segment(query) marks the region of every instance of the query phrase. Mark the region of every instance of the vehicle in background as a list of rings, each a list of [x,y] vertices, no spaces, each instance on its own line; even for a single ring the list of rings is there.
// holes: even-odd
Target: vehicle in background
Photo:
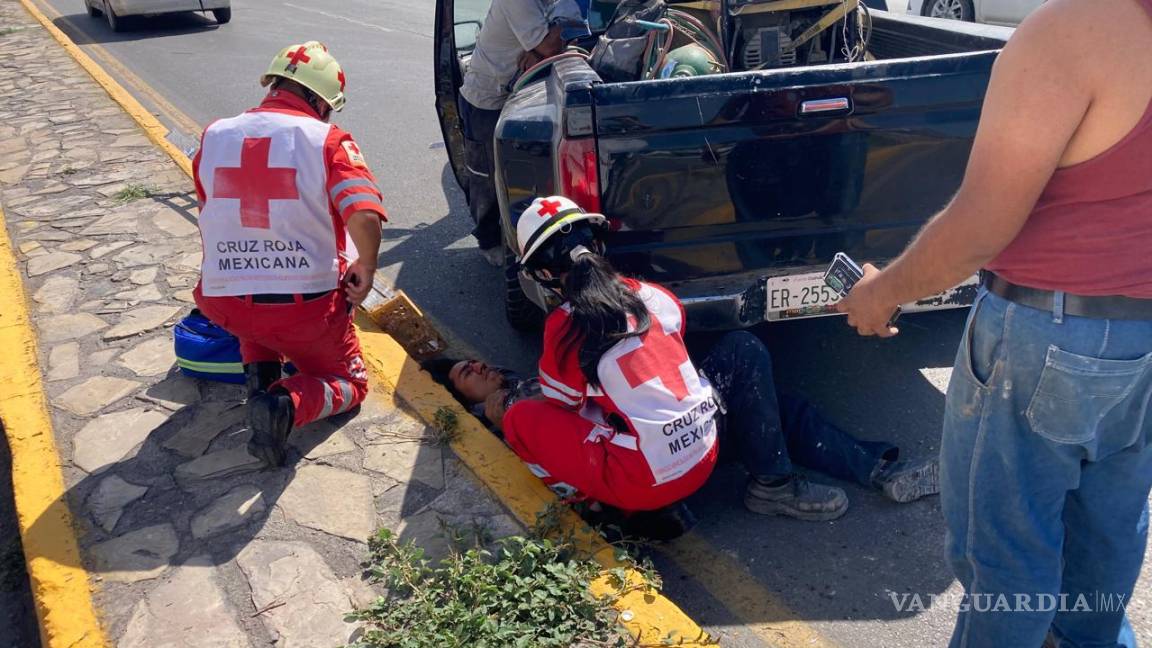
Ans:
[[[692,330],[742,329],[765,321],[831,315],[838,297],[823,283],[823,272],[838,251],[862,262],[882,263],[895,257],[930,216],[943,207],[961,185],[993,63],[1012,30],[875,11],[861,26],[843,20],[846,3],[835,0],[793,0],[794,12],[778,12],[779,1],[731,0],[729,25],[706,15],[677,25],[673,34],[711,23],[725,29],[724,55],[709,58],[704,43],[686,47],[675,41],[664,55],[654,52],[640,78],[620,76],[621,65],[595,67],[600,44],[618,39],[604,35],[617,3],[592,0],[588,20],[594,36],[580,44],[593,55],[567,54],[537,76],[519,80],[497,124],[494,171],[507,253],[505,312],[512,326],[525,330],[539,324],[543,310],[553,305],[549,293],[518,271],[514,259],[516,220],[534,197],[559,193],[611,219],[607,255],[620,271],[664,284],[683,301]],[[452,169],[461,186],[467,181],[457,99],[472,44],[484,18],[488,0],[437,0],[434,52],[436,105]],[[962,307],[971,303],[977,289],[973,281],[905,308],[906,312]],[[693,58],[674,59],[677,51],[694,50]],[[669,1],[668,8],[707,5]],[[817,37],[812,35],[829,23],[836,27]]]
[[[226,24],[231,20],[232,12],[229,0],[84,0],[88,15],[95,18],[103,15],[112,31],[118,32],[124,29],[123,17],[137,16],[210,11],[218,24]]]
[[[1030,13],[1041,5],[1045,0],[908,0],[908,14],[1006,26],[1016,26]]]

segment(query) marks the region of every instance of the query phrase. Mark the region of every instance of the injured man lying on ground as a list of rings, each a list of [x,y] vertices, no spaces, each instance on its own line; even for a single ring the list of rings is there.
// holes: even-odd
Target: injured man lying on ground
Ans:
[[[702,363],[711,383],[726,396],[717,415],[719,425],[745,427],[740,443],[721,449],[720,459],[742,460],[742,456],[774,448],[786,461],[882,492],[887,498],[903,504],[939,492],[939,463],[934,459],[906,459],[899,448],[886,442],[860,440],[822,418],[813,406],[802,398],[777,390],[772,376],[771,357],[761,341],[745,331],[725,334],[707,354],[712,361]],[[521,402],[543,399],[540,381],[475,360],[442,358],[425,363],[425,368],[461,402],[502,438],[505,416]],[[693,517],[683,501],[654,511],[627,510],[603,495],[596,497],[562,479],[544,469],[511,440],[505,439],[532,471],[594,525],[618,527],[627,536],[664,540],[679,536],[693,524]],[[782,484],[763,484],[765,490],[781,489],[781,506],[770,509],[749,507],[754,512],[817,521],[841,516],[847,508],[847,497],[840,488],[811,483],[803,476],[795,473]],[[835,490],[843,503],[832,512],[804,507],[808,491]],[[631,433],[610,419],[606,422],[618,435]],[[604,443],[604,436],[590,435],[588,443]],[[598,482],[596,476],[585,477],[585,485]],[[827,501],[826,493],[820,493],[819,501]]]

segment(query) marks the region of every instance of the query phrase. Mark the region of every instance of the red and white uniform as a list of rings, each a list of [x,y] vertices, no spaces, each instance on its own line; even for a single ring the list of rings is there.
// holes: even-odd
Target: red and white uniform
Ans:
[[[240,338],[244,363],[290,359],[301,372],[277,384],[289,392],[296,407],[296,426],[351,409],[362,401],[367,392],[366,373],[340,281],[350,258],[356,258],[344,226],[351,214],[365,209],[386,218],[380,191],[355,142],[346,132],[319,119],[307,102],[290,93],[273,90],[258,108],[211,124],[202,135],[202,145],[192,164],[200,206],[199,224],[203,246],[203,265],[195,296],[202,313]],[[287,303],[259,303],[268,295],[293,295]]]
[[[708,478],[717,460],[716,413],[719,407],[710,384],[699,374],[687,354],[683,339],[686,321],[682,306],[672,293],[657,285],[624,279],[628,286],[640,296],[652,318],[647,333],[618,342],[603,355],[598,365],[599,389],[589,384],[578,364],[580,341],[565,342],[571,309],[566,303],[552,312],[547,320],[539,376],[544,399],[520,401],[510,408],[503,421],[507,443],[544,479],[569,484],[587,497],[627,510],[649,510],[666,506],[695,492]]]

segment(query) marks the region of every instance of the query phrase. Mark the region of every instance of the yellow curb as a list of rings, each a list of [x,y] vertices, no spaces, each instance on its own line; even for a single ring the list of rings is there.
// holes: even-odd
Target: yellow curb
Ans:
[[[429,425],[435,425],[437,412],[447,408],[457,415],[459,433],[451,445],[456,454],[522,524],[531,527],[541,513],[556,501],[555,495],[494,435],[462,407],[412,359],[396,341],[381,330],[364,313],[358,313],[356,322],[364,359],[376,382],[376,390],[399,398]],[[628,567],[626,574],[627,589],[635,587],[616,602],[623,624],[642,645],[715,646],[704,631],[671,601],[646,585],[642,574]],[[578,547],[592,555],[607,569],[621,567],[613,548],[589,530],[580,518],[567,510],[561,520],[565,527],[573,530]],[[610,575],[606,574],[593,582],[591,589],[595,595],[612,595],[620,590]]]
[[[192,173],[191,160],[165,138],[169,131],[143,106],[102,68],[85,53],[29,0],[19,0],[24,7],[101,86],[140,126],[151,141],[171,157],[183,171],[191,177]]]
[[[64,481],[40,374],[37,344],[28,311],[19,268],[7,232],[4,214],[0,211],[0,348],[0,417],[11,450],[13,490],[27,567],[44,648],[100,647],[108,645],[94,610],[87,574],[81,564],[70,511],[66,502]]]

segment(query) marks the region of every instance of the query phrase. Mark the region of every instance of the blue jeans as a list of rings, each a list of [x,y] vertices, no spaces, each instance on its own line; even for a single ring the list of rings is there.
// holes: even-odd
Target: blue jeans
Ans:
[[[957,356],[948,393],[941,453],[942,475],[941,501],[947,527],[946,548],[953,570],[969,596],[960,609],[951,644],[952,648],[1039,647],[1050,632],[1059,647],[1135,647],[1135,640],[1119,602],[1130,598],[1144,556],[1148,524],[1147,500],[1152,482],[1152,419],[1148,412],[1152,389],[1152,322],[1090,319],[1063,315],[1060,295],[1052,312],[1031,309],[982,291],[973,307]]]
[[[859,440],[825,420],[808,401],[788,394],[778,394],[774,382],[770,353],[761,341],[751,333],[739,331],[723,335],[699,365],[724,400],[726,413],[720,421],[718,438],[721,458],[738,458],[753,476],[772,479],[791,475],[794,471],[793,463],[823,472],[834,477],[872,487],[871,475],[882,459],[895,459],[899,451],[892,444]]]

